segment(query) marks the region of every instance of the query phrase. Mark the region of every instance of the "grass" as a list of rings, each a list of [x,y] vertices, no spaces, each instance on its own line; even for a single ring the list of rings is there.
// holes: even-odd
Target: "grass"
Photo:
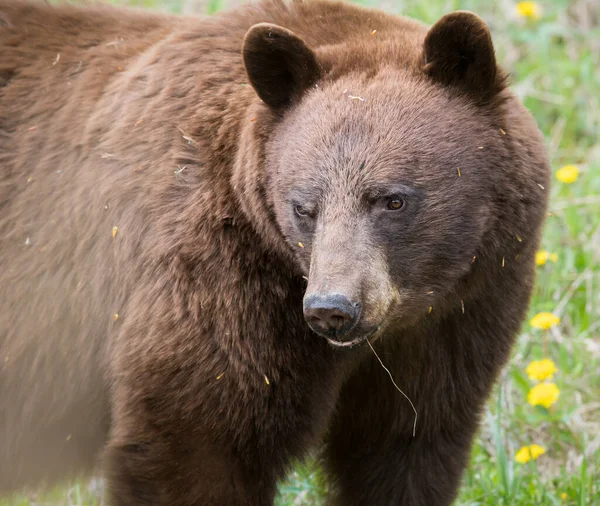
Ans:
[[[551,192],[550,209],[543,240],[543,249],[558,256],[557,261],[540,266],[529,317],[541,311],[552,312],[561,318],[560,324],[544,332],[525,324],[509,365],[505,370],[489,402],[457,503],[462,506],[505,505],[600,505],[600,25],[600,8],[595,0],[549,0],[538,3],[542,10],[539,19],[525,19],[516,15],[515,4],[507,0],[492,3],[485,0],[359,0],[360,4],[378,7],[433,23],[445,13],[458,9],[472,10],[485,19],[491,27],[499,60],[512,76],[512,88],[534,115],[547,140],[553,171],[566,164],[576,164],[581,172],[577,182],[565,185],[554,178]],[[317,465],[299,465],[280,489],[277,506],[322,505],[325,485]],[[559,369],[553,380],[561,390],[559,400],[548,409],[528,404],[527,395],[534,383],[525,372],[528,363],[541,358],[551,358]],[[85,484],[77,484],[42,498],[30,497],[1,502],[0,506],[28,506],[33,504],[90,506],[101,503],[100,494]],[[159,5],[153,0],[130,0],[129,4],[179,12],[190,10],[181,0],[167,0]],[[543,446],[547,452],[524,465],[514,461],[518,448],[533,443]],[[224,6],[220,0],[210,0],[198,7],[211,14]]]

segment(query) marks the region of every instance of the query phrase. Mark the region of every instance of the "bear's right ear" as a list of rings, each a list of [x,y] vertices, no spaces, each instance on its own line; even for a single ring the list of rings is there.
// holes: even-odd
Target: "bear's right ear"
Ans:
[[[475,98],[488,99],[503,88],[504,79],[497,67],[490,32],[484,21],[474,14],[466,11],[458,11],[442,17],[429,31],[426,36],[423,49],[424,71],[434,80],[444,85],[453,86],[466,92]]]
[[[320,76],[320,68],[314,53],[303,40],[289,30],[277,25],[266,23],[260,23],[251,27],[244,38],[242,51],[244,64],[250,83],[263,102],[272,108],[278,110],[284,108],[300,98],[309,87],[315,84]]]

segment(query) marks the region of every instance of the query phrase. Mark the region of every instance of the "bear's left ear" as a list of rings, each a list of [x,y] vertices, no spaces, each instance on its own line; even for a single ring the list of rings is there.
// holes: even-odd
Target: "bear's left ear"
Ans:
[[[301,38],[289,30],[277,25],[266,23],[260,23],[251,27],[244,38],[242,51],[244,64],[250,83],[260,98],[270,107],[277,110],[284,108],[300,98],[305,91],[317,81],[320,75],[320,68],[314,53]]]
[[[424,67],[425,72],[434,80],[444,85],[455,86],[480,99],[487,100],[503,88],[503,80],[497,67],[490,32],[484,21],[473,13],[462,11],[457,11],[443,17],[430,29],[425,38],[423,51]]]

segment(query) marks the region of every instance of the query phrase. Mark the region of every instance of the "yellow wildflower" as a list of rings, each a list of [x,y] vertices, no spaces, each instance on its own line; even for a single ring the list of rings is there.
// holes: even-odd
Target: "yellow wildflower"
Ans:
[[[541,266],[545,264],[549,258],[550,254],[546,251],[538,251],[536,254],[536,265]]]
[[[556,366],[552,360],[548,359],[544,359],[537,361],[533,361],[527,366],[526,371],[529,378],[536,381],[543,381],[551,378],[557,371]]]
[[[562,500],[564,500],[568,499],[568,494],[564,492],[560,494],[562,495],[560,496]]]
[[[535,460],[547,451],[542,446],[535,444],[531,444],[533,445],[523,447],[516,453],[515,458],[516,461],[523,464],[528,462],[531,460]]]
[[[535,2],[531,1],[522,1],[517,3],[516,8],[518,15],[525,18],[534,19],[538,19],[540,16],[540,9],[539,5]]]
[[[559,399],[560,391],[556,384],[552,383],[542,383],[532,387],[528,394],[528,402],[533,406],[540,405],[549,408]]]
[[[539,266],[545,265],[549,259],[552,262],[556,262],[558,259],[558,255],[555,253],[550,253],[547,251],[541,250],[536,253],[536,264]]]
[[[560,323],[560,318],[552,313],[546,312],[540,312],[533,317],[530,321],[530,324],[532,327],[546,330]]]
[[[578,179],[579,173],[579,168],[575,165],[565,165],[556,172],[556,176],[559,181],[565,184],[569,184],[573,183]]]

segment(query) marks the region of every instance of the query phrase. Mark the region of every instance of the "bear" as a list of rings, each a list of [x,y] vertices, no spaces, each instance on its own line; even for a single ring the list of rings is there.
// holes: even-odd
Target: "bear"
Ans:
[[[549,165],[542,136],[530,114],[509,90],[506,73],[497,65],[489,28],[475,13],[452,11],[433,25],[349,4],[316,0],[265,0],[210,17],[180,17],[100,5],[55,5],[29,0],[0,0],[0,483],[0,496],[99,472],[106,478],[110,506],[272,506],[278,484],[295,461],[317,454],[329,482],[330,504],[342,506],[444,506],[454,501],[486,399],[511,350],[528,307],[549,187]]]

